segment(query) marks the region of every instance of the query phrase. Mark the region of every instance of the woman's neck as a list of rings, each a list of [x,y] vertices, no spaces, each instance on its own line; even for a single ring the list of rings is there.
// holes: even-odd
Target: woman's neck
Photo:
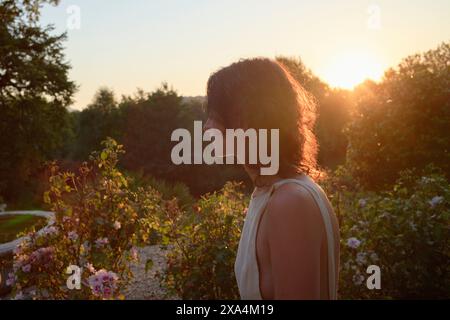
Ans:
[[[258,187],[270,186],[271,185],[275,182],[281,179],[278,175],[260,175],[258,169],[251,168],[247,166],[244,165],[244,168],[255,186]]]
[[[263,187],[270,186],[274,183],[282,179],[279,175],[260,175],[259,173],[259,169],[253,168],[247,167],[249,166],[244,165],[244,168],[247,173],[252,181],[255,187]],[[293,178],[295,178],[294,179],[299,177],[303,174],[301,173],[294,173],[291,175],[283,178]]]

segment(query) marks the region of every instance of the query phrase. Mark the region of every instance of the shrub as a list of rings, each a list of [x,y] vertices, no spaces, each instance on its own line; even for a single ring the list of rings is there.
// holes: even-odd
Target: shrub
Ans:
[[[241,184],[228,182],[219,193],[208,194],[200,199],[191,212],[183,218],[178,214],[169,215],[166,225],[170,226],[166,231],[173,249],[168,256],[168,268],[166,274],[161,275],[165,284],[183,299],[235,299],[239,298],[234,272],[234,263],[247,204],[244,194],[240,190]],[[176,212],[172,208],[169,212]]]
[[[55,214],[54,224],[40,232],[29,232],[27,240],[20,245],[14,253],[13,270],[7,280],[17,298],[23,297],[23,293],[37,299],[100,299],[123,298],[122,290],[131,276],[128,261],[136,259],[135,245],[143,244],[159,244],[170,248],[165,272],[158,275],[171,292],[184,299],[239,299],[234,272],[234,263],[248,200],[238,183],[227,183],[220,192],[205,195],[189,207],[190,199],[180,206],[177,197],[171,198],[169,185],[159,184],[165,195],[150,187],[143,188],[138,182],[131,188],[129,179],[116,168],[118,156],[124,151],[113,139],[104,141],[105,149],[93,154],[90,163],[83,163],[77,173],[61,172],[55,163],[51,164],[50,190],[45,193],[44,200]],[[352,184],[353,178],[341,168],[322,182],[338,216],[341,235],[340,298],[362,299],[367,298],[450,298],[450,235],[449,230],[450,208],[450,186],[442,173],[430,167],[426,174],[420,175],[410,170],[404,172],[389,191],[368,192]],[[367,266],[375,264],[381,268],[381,290],[368,290],[365,284]],[[82,290],[68,290],[66,268],[71,265],[81,266]],[[172,195],[183,194],[183,190],[174,190]],[[149,259],[146,268],[153,263]]]
[[[389,298],[400,299],[423,298],[450,298],[450,234],[449,230],[450,208],[450,188],[444,176],[429,169],[427,175],[416,177],[413,171],[405,171],[390,191],[374,193],[348,191],[334,183],[334,189],[327,188],[340,219],[341,247],[340,298]],[[366,286],[366,268],[373,264],[381,268],[381,290],[368,290]]]
[[[191,207],[195,203],[195,199],[191,194],[189,188],[185,184],[180,182],[172,183],[165,180],[155,178],[151,176],[145,175],[141,172],[134,173],[130,172],[129,176],[131,176],[133,180],[132,187],[141,187],[145,188],[150,187],[158,191],[162,196],[166,200],[170,200],[176,198],[179,206],[184,209]]]
[[[122,148],[112,138],[103,142],[105,147],[102,151],[93,154],[90,163],[83,163],[76,174],[69,172],[61,172],[55,163],[51,163],[50,189],[44,195],[44,200],[55,214],[54,224],[40,232],[30,232],[27,239],[14,252],[13,272],[9,275],[8,284],[13,286],[13,293],[19,298],[25,294],[37,299],[99,299],[122,298],[121,291],[132,275],[127,263],[137,257],[134,246],[138,245],[140,239],[146,239],[145,228],[139,227],[144,223],[138,212],[144,209],[147,215],[160,207],[150,205],[150,201],[158,202],[161,196],[153,190],[133,192],[128,188],[129,180],[116,167],[119,155],[123,153]],[[66,285],[67,277],[66,270],[71,265],[76,265],[82,268],[81,274],[82,286],[80,290],[69,290]],[[139,201],[143,198],[147,198],[146,204]]]
[[[448,298],[450,294],[450,269],[449,260],[450,236],[449,229],[450,207],[450,189],[446,178],[431,167],[423,177],[412,171],[405,171],[389,191],[371,192],[362,191],[360,187],[351,185],[351,178],[344,175],[346,171],[338,170],[336,175],[331,175],[323,182],[340,221],[341,247],[339,297],[349,299],[384,298],[392,299],[419,298]],[[206,195],[200,199],[191,212],[183,212],[176,206],[176,202],[162,210],[165,214],[157,224],[167,244],[171,244],[172,250],[168,257],[168,268],[166,273],[161,275],[165,284],[179,296],[188,299],[239,299],[234,272],[234,262],[248,199],[241,193],[238,184],[228,183],[221,192]],[[378,265],[381,270],[381,290],[369,290],[366,285],[368,265]]]

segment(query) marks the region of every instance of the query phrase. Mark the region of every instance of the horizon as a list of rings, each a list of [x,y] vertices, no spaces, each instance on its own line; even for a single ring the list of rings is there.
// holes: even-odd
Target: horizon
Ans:
[[[42,25],[54,24],[56,33],[67,31],[65,54],[72,67],[68,75],[79,87],[70,109],[81,110],[89,104],[100,87],[113,89],[117,98],[135,93],[138,88],[153,92],[165,81],[181,96],[190,97],[205,96],[206,81],[211,73],[240,59],[258,56],[273,58],[283,56],[300,58],[315,75],[332,87],[350,89],[367,79],[379,81],[387,69],[397,66],[407,56],[427,51],[450,39],[450,20],[445,14],[450,11],[450,2],[441,0],[429,3],[423,0],[390,2],[386,1],[361,1],[351,0],[332,2],[301,3],[287,0],[282,2],[267,1],[262,4],[252,0],[244,3],[205,1],[192,2],[182,0],[170,3],[155,1],[151,3],[140,0],[124,3],[100,0],[95,2],[62,0],[57,7],[44,6],[42,13]],[[79,28],[68,29],[68,22],[75,15],[79,20]]]

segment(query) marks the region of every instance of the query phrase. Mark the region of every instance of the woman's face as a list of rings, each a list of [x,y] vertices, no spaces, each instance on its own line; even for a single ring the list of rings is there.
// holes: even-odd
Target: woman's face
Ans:
[[[212,117],[208,117],[207,121],[206,122],[203,126],[203,130],[204,132],[209,129],[215,129],[219,130],[222,134],[223,144],[223,150],[221,155],[215,155],[224,158],[229,157],[235,157],[237,145],[235,143],[234,146],[234,152],[230,153],[228,149],[226,147],[227,143],[226,132],[226,128],[220,121],[216,120]],[[251,170],[248,166],[244,165],[245,170],[250,174],[252,175]],[[233,163],[235,159],[234,158]]]
[[[213,129],[218,130],[221,132],[222,138],[222,148],[223,148],[220,152],[220,154],[216,154],[216,156],[221,157],[226,157],[226,151],[227,153],[226,147],[227,143],[226,134],[226,129],[224,125],[219,121],[212,117],[208,117],[207,121],[206,122],[203,126],[203,131],[205,132],[206,130]],[[232,156],[232,154],[229,155]]]

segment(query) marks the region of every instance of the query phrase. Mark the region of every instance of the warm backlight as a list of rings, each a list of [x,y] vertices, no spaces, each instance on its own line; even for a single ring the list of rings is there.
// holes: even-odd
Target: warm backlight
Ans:
[[[324,77],[326,82],[333,87],[337,87],[351,89],[362,82],[367,79],[371,79],[376,81],[380,79],[383,74],[383,69],[377,59],[369,54],[357,53],[348,53],[346,54],[338,55],[330,64],[328,68],[325,71]]]

